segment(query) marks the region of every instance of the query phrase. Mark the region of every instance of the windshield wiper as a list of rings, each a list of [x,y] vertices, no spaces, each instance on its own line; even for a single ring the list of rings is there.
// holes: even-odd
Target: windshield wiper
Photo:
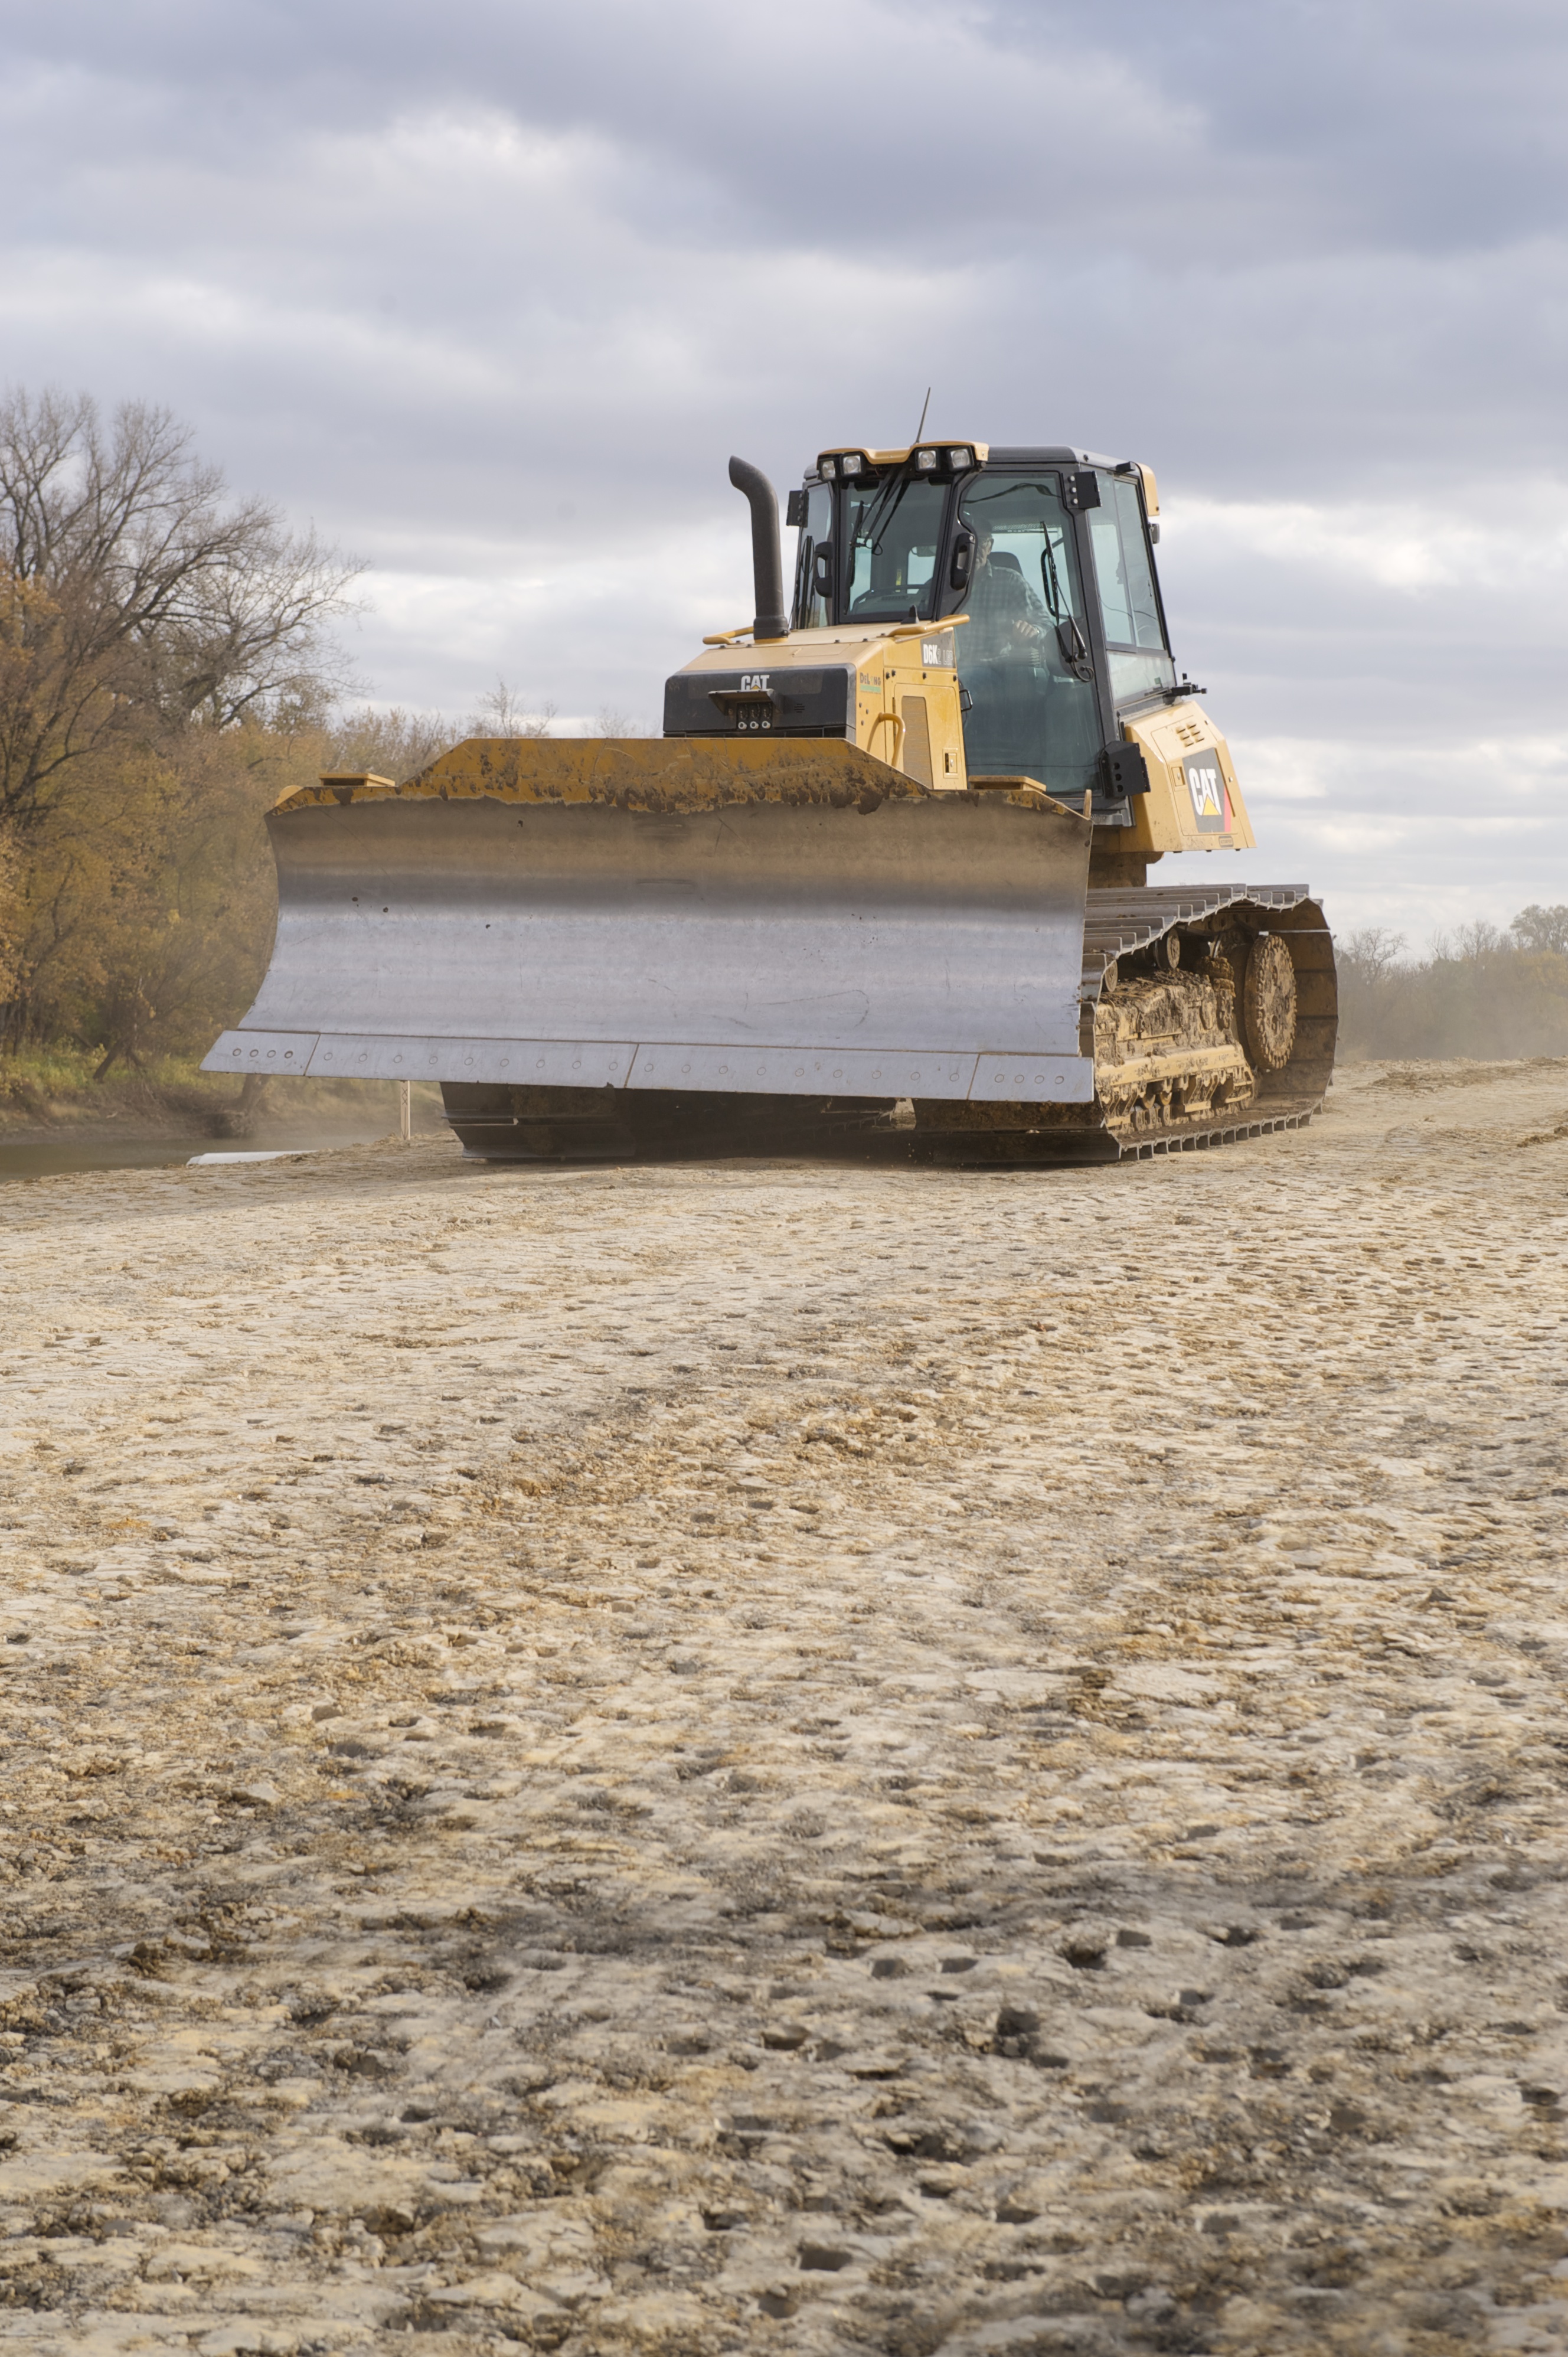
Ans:
[[[855,533],[856,544],[868,544],[874,554],[880,550],[881,543],[913,478],[908,471],[903,471],[891,484],[883,486],[860,531]],[[883,503],[890,490],[893,495],[884,515]]]
[[[1054,554],[1047,537],[1043,544],[1040,565],[1045,599],[1052,619],[1059,623],[1064,619],[1064,604],[1059,578]]]

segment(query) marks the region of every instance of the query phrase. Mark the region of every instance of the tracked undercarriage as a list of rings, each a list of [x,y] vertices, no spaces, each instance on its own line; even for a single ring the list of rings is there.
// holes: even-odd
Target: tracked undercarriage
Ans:
[[[1300,888],[1236,887],[1197,893],[1175,888],[1089,893],[1085,932],[1080,1050],[1094,1059],[1094,1101],[1079,1105],[1001,1097],[990,1102],[642,1092],[446,1083],[446,1116],[472,1156],[499,1160],[691,1159],[723,1155],[812,1151],[973,1164],[1114,1160],[1210,1146],[1304,1124],[1320,1105],[1332,1068],[1337,1010],[1332,948],[1320,909]]]
[[[1319,907],[1300,888],[1238,886],[1203,893],[1157,888],[1088,894],[1084,954],[1082,1047],[1094,1060],[1094,1100],[1081,1106],[1014,1100],[983,1106],[916,1103],[917,1131],[940,1158],[1003,1161],[1110,1160],[1209,1146],[1304,1124],[1320,1107],[1332,1071],[1337,1027],[1337,989],[1331,941]]]

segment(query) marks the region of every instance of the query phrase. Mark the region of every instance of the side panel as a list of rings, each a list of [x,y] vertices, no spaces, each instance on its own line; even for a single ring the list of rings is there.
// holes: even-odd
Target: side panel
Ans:
[[[802,632],[767,647],[723,647],[700,656],[665,683],[664,739],[709,742],[844,738],[878,760],[935,791],[963,791],[966,776],[955,627],[945,624],[926,630],[897,626]]]
[[[939,791],[962,791],[967,781],[958,670],[955,665],[955,640],[961,634],[950,629],[920,636],[904,635],[888,640],[882,661],[883,712],[897,718],[899,726],[878,736],[880,749],[906,774]],[[890,736],[897,737],[897,756],[891,751]]]
[[[712,664],[675,673],[666,682],[663,726],[664,737],[752,734],[843,737],[850,733],[855,674],[852,664],[842,662],[810,666],[770,660],[768,652],[746,648],[721,670]]]
[[[1198,850],[1239,850],[1255,847],[1255,840],[1228,746],[1201,706],[1188,700],[1123,721],[1124,734],[1144,750],[1151,791],[1132,798],[1133,829],[1116,847],[1133,856]]]

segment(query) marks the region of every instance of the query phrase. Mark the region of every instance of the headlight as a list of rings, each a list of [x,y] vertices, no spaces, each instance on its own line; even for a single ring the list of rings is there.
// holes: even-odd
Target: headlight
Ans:
[[[843,473],[846,478],[855,476],[862,472],[863,461],[860,454],[852,452],[844,455],[840,462]]]
[[[956,447],[949,450],[946,454],[950,467],[955,471],[965,471],[971,468],[974,463],[972,450],[967,447]]]
[[[818,459],[818,473],[823,480],[831,482],[836,479],[837,471],[837,463],[834,458],[823,457]]]
[[[934,449],[919,449],[916,455],[916,464],[918,471],[929,472],[936,470],[938,463],[938,452]]]

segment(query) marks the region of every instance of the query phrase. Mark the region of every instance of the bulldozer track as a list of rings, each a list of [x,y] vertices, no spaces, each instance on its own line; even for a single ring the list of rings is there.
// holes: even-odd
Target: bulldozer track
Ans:
[[[1304,1126],[1320,1107],[1332,1072],[1337,1011],[1331,942],[1319,909],[1305,885],[1261,887],[1238,884],[1196,890],[1182,887],[1147,887],[1135,893],[1090,891],[1085,913],[1084,1002],[1096,1005],[1117,963],[1184,927],[1212,937],[1233,913],[1250,928],[1283,936],[1290,950],[1297,996],[1293,1050],[1275,1070],[1255,1069],[1256,1097],[1249,1116],[1175,1125],[1120,1139],[1118,1159],[1147,1159],[1155,1155],[1209,1148]]]
[[[1021,1164],[1115,1162],[1206,1149],[1303,1126],[1321,1106],[1332,1069],[1337,1021],[1332,944],[1320,909],[1304,885],[1257,887],[1238,883],[1197,889],[1183,886],[1089,890],[1085,912],[1081,996],[1086,1047],[1093,1043],[1096,1098],[1090,1106],[1010,1104],[917,1107],[926,1135],[916,1151],[934,1160]],[[1125,964],[1144,960],[1174,935],[1223,959],[1203,971],[1222,980],[1207,993],[1209,1016],[1229,1014],[1228,1027],[1189,1039],[1133,1039],[1133,1058],[1122,1060],[1104,1052]],[[1280,936],[1288,949],[1296,1000],[1292,1049],[1273,1070],[1249,1057],[1242,1042],[1240,959],[1269,933]],[[1226,1071],[1246,1091],[1245,1102],[1172,1114],[1173,1094],[1186,1080],[1208,1082]],[[1119,1072],[1133,1075],[1137,1101],[1119,1117],[1112,1109]],[[1187,985],[1195,999],[1202,985]]]
[[[1084,974],[1099,978],[1111,960],[1132,950],[1146,946],[1176,925],[1204,920],[1241,901],[1264,910],[1286,912],[1310,901],[1310,890],[1305,885],[1259,887],[1240,883],[1198,890],[1184,887],[1148,886],[1128,889],[1089,889],[1084,932]]]
[[[1157,1135],[1145,1141],[1133,1142],[1123,1149],[1119,1159],[1148,1159],[1159,1155],[1177,1154],[1237,1143],[1288,1130],[1307,1127],[1313,1116],[1309,1112],[1211,1131]]]

